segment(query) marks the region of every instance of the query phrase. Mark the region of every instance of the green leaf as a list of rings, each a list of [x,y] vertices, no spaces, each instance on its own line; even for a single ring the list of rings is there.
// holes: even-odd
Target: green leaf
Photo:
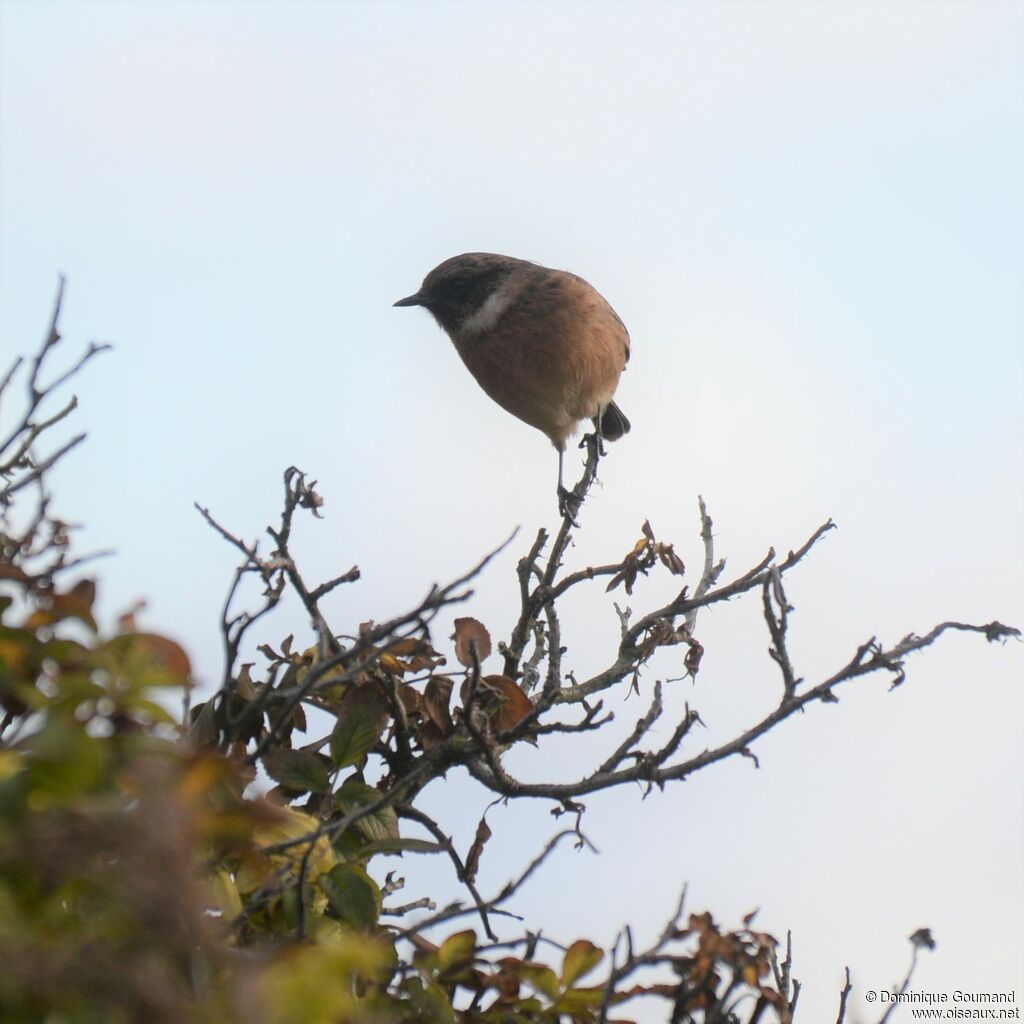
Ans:
[[[428,1024],[455,1024],[455,1012],[441,989],[433,983],[426,986],[420,978],[410,978],[403,982],[400,989],[416,1012],[416,1020]]]
[[[477,938],[474,930],[466,930],[451,935],[442,943],[437,952],[438,968],[442,971],[446,970],[455,965],[465,964],[471,960],[475,951]]]
[[[273,749],[262,756],[263,764],[269,776],[275,781],[289,789],[305,792],[324,793],[329,790],[330,784],[327,766],[316,754],[304,751],[284,749]]]
[[[537,963],[523,963],[519,969],[520,975],[535,989],[552,1000],[558,997],[559,990],[558,979],[553,970],[545,965]]]
[[[337,723],[332,733],[330,742],[331,758],[336,767],[345,767],[359,763],[372,748],[383,731],[388,719],[387,705],[383,695],[374,685],[369,683],[360,687],[352,687],[342,700],[337,713]]]
[[[574,1016],[581,1016],[586,1011],[598,1008],[602,1003],[605,996],[605,986],[589,988],[577,988],[566,991],[551,1007],[552,1012]]]
[[[48,805],[66,802],[82,793],[95,789],[101,784],[112,752],[109,744],[100,738],[90,737],[79,724],[67,721],[51,720],[29,739],[26,745],[31,799],[35,810]]]
[[[386,806],[357,820],[355,824],[356,829],[369,841],[378,842],[400,838],[397,815],[393,807]],[[336,806],[345,814],[373,804],[383,796],[382,792],[374,787],[359,781],[352,780],[344,783],[335,796]]]
[[[604,952],[588,940],[578,940],[570,945],[564,956],[561,978],[562,987],[567,988],[572,986],[576,980],[591,971],[603,958]]]
[[[340,864],[328,873],[319,877],[318,883],[327,896],[332,908],[340,919],[357,928],[369,928],[376,925],[381,909],[381,895],[379,887],[360,866],[349,864]]]

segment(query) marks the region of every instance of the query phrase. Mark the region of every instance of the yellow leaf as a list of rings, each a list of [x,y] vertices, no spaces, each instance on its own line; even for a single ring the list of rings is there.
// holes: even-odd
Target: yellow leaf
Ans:
[[[561,979],[563,987],[567,988],[572,986],[576,980],[589,972],[603,959],[605,953],[592,943],[586,940],[579,940],[571,944],[564,956]]]
[[[236,885],[230,874],[222,869],[217,869],[207,881],[208,898],[213,907],[219,910],[227,921],[233,920],[242,913],[243,905]]]
[[[390,653],[385,652],[379,656],[378,663],[384,670],[392,674],[401,675],[404,673],[404,667],[401,662]]]
[[[0,751],[0,782],[3,782],[17,774],[24,766],[22,758],[18,753],[10,750]]]
[[[456,964],[461,964],[471,960],[475,951],[477,938],[474,930],[465,930],[449,936],[440,946],[437,953],[439,969],[444,970]]]

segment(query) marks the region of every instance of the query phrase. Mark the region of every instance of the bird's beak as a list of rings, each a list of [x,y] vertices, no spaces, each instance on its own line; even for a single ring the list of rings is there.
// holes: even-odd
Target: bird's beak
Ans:
[[[396,307],[405,307],[418,305],[422,305],[422,297],[420,293],[416,293],[407,297],[400,299],[392,305]]]

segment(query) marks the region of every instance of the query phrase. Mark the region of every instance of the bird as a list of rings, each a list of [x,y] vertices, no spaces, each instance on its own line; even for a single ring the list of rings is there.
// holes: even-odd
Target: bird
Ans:
[[[560,510],[564,516],[569,495],[562,483],[563,457],[567,440],[574,435],[581,421],[594,421],[599,455],[603,454],[601,440],[617,440],[630,430],[630,422],[612,398],[630,356],[630,338],[624,323],[603,296],[579,275],[496,253],[473,252],[450,257],[428,272],[417,292],[393,303],[398,307],[421,306],[428,310],[449,337],[462,360],[484,392],[505,410],[545,434],[559,453],[558,490]]]

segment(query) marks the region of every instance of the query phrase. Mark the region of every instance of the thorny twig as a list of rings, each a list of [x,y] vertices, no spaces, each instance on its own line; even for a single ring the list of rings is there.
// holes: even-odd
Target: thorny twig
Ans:
[[[703,559],[695,587],[683,586],[667,604],[636,616],[620,609],[621,635],[611,663],[579,682],[564,667],[558,602],[569,592],[601,580],[628,587],[661,563],[679,577],[686,570],[671,546],[658,541],[647,523],[635,548],[621,561],[562,573],[577,520],[565,515],[553,539],[542,528],[517,566],[520,610],[508,642],[500,645],[506,686],[518,681],[522,693],[532,695],[527,712],[501,731],[492,723],[494,687],[485,680],[476,643],[470,642],[461,706],[447,722],[447,732],[428,743],[421,738],[421,705],[407,691],[414,681],[432,683],[433,668],[411,680],[392,675],[381,680],[392,730],[372,747],[389,768],[378,784],[380,796],[345,813],[326,813],[313,833],[266,848],[270,854],[297,847],[305,861],[318,838],[329,837],[335,842],[358,822],[393,806],[400,818],[420,823],[449,855],[457,879],[468,891],[471,904],[453,903],[396,932],[398,939],[419,936],[424,930],[469,914],[477,914],[489,939],[498,942],[490,918],[510,915],[502,908],[568,834],[586,842],[579,830],[580,796],[631,782],[663,786],[734,755],[755,759],[751,744],[813,701],[833,702],[838,686],[880,671],[902,682],[906,657],[933,644],[947,630],[979,632],[992,642],[1020,634],[997,622],[981,625],[949,621],[886,648],[872,637],[842,668],[808,688],[797,675],[787,641],[790,612],[783,579],[835,525],[828,519],[799,547],[779,560],[773,548],[752,568],[723,584],[725,560],[716,556],[712,520],[702,498],[698,501]],[[703,648],[695,634],[700,610],[760,589],[771,654],[783,675],[782,695],[776,707],[733,739],[680,760],[678,754],[700,716],[686,703],[664,741],[650,749],[649,738],[665,712],[662,682],[656,680],[648,709],[591,771],[569,781],[520,782],[503,763],[503,751],[523,738],[533,742],[550,734],[600,730],[615,718],[588,699],[628,679],[634,686],[656,650],[683,644],[688,675],[697,675]],[[302,703],[322,708],[321,693],[366,684],[367,674],[379,678],[384,657],[415,638],[429,639],[429,627],[439,610],[472,596],[467,587],[508,542],[450,585],[433,587],[417,607],[377,625],[371,622],[346,636],[332,628],[320,602],[339,585],[359,579],[356,566],[316,587],[307,584],[290,551],[294,512],[302,507],[319,515],[320,497],[301,472],[291,467],[285,475],[285,507],[280,526],[268,530],[275,547],[266,559],[200,509],[214,528],[244,555],[222,615],[226,666],[220,700],[226,700],[234,688],[241,642],[249,627],[292,590],[304,606],[317,640],[317,656],[300,677],[288,672],[278,685],[272,679],[258,692],[257,713],[273,707],[275,715],[244,756],[252,764],[278,744]],[[458,764],[500,797],[542,797],[577,813],[576,828],[558,833],[520,876],[489,900],[481,895],[443,826],[412,805],[423,786]],[[612,966],[604,1015],[625,978],[641,966],[681,964],[662,947],[678,934],[678,914],[657,947],[638,955],[626,931],[626,958]],[[251,613],[230,611],[242,577],[254,574],[264,585],[264,604]],[[738,974],[720,988],[716,1009],[705,1017],[705,1024],[732,1012],[729,1003],[743,992]],[[776,979],[789,1021],[800,987],[789,979],[791,959],[788,952]],[[597,452],[588,447],[587,465],[578,487],[582,501],[593,479]],[[677,992],[676,1011],[711,978],[701,977]],[[568,705],[581,705],[583,718],[568,723],[552,715]],[[762,996],[750,1018],[759,1020],[768,1004]],[[327,737],[304,745],[304,751],[320,751]],[[415,900],[400,909],[405,914],[426,904]]]
[[[919,950],[924,949],[934,951],[936,944],[929,928],[922,928],[914,932],[909,938],[912,948],[911,960],[907,971],[902,982],[896,992],[900,996],[906,993],[908,989],[917,965]],[[877,1024],[887,1024],[896,1007],[901,1004],[898,999],[893,999],[888,1006]]]
[[[71,396],[56,413],[44,414],[44,409],[65,383],[77,375],[92,358],[111,347],[105,344],[90,343],[77,359],[46,383],[41,378],[48,369],[50,357],[61,340],[59,325],[66,281],[60,276],[46,334],[29,362],[24,398],[20,407],[12,412],[8,404],[13,395],[13,387],[26,362],[23,357],[16,358],[0,380],[0,402],[5,413],[13,416],[13,426],[0,439],[0,560],[27,575],[38,597],[52,591],[54,577],[110,553],[106,551],[70,558],[69,551],[71,526],[50,514],[50,498],[44,482],[48,472],[86,438],[85,433],[79,433],[40,456],[34,450],[39,441],[53,437],[53,431],[78,408],[77,396]],[[25,520],[16,525],[11,513],[15,497],[31,486],[35,491],[34,505]]]

